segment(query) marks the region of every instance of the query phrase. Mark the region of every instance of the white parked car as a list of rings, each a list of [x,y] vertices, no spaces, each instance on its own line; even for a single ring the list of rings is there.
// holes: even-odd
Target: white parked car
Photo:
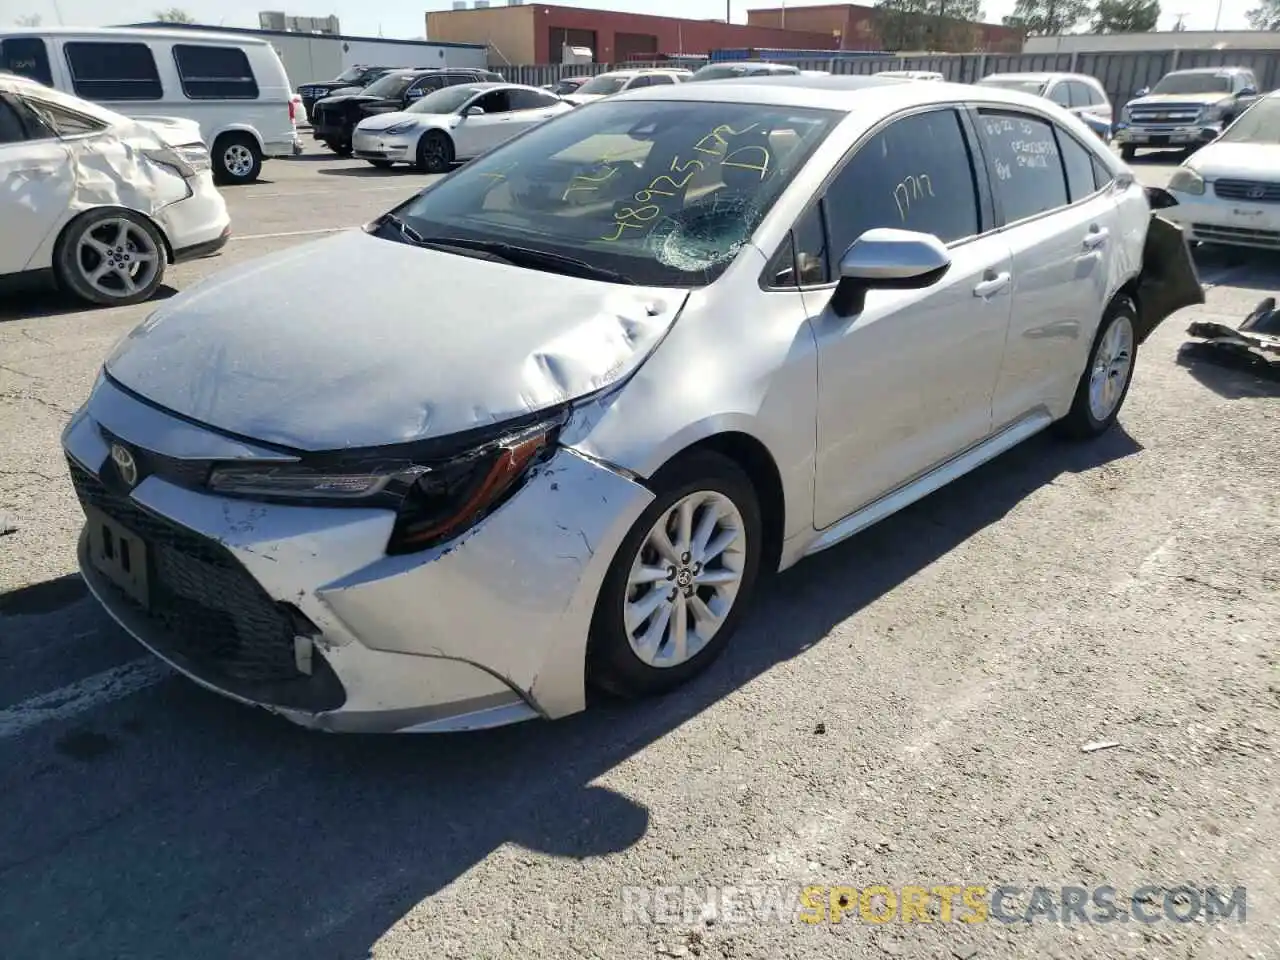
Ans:
[[[1280,250],[1280,93],[1271,93],[1258,100],[1213,141],[1184,161],[1173,173],[1168,188],[1179,203],[1162,213],[1184,227],[1192,238],[1203,242]]]
[[[611,71],[599,74],[582,84],[575,92],[563,95],[563,99],[575,105],[581,105],[626,91],[652,86],[667,86],[688,81],[694,76],[693,71],[686,69],[653,68]]]
[[[264,158],[294,156],[303,150],[296,128],[298,104],[279,56],[267,40],[243,35],[183,29],[182,28],[10,28],[0,31],[0,67],[136,119],[168,115],[196,121],[210,150],[215,178],[222,183],[243,183],[257,180]]]
[[[1114,120],[1112,105],[1102,84],[1094,77],[1084,74],[1050,73],[1002,73],[992,74],[978,81],[979,86],[1016,90],[1043,96],[1075,114],[1096,134],[1105,141],[1109,141]]]
[[[193,122],[177,118],[136,121],[16,75],[0,74],[0,269],[0,280],[23,281],[50,276],[60,287],[89,302],[110,305],[134,303],[149,298],[161,282],[167,264],[213,254],[227,242],[230,226],[226,203],[212,181],[209,155]]]
[[[455,162],[473,159],[533,126],[573,109],[572,105],[546,90],[530,86],[502,83],[472,83],[443,88],[425,96],[403,111],[375,115],[358,122],[353,135],[353,154],[378,167],[390,167],[396,163],[408,163],[427,173],[446,173]]]
[[[997,89],[861,77],[791,77],[674,85],[626,93],[536,127],[427,187],[369,225],[232,269],[166,302],[106,360],[105,372],[62,436],[73,482],[88,519],[79,546],[84,581],[117,620],[151,650],[207,687],[322,730],[441,731],[563,716],[585,708],[588,684],[634,697],[674,690],[727,650],[760,578],[832,546],[1052,425],[1071,438],[1095,438],[1116,423],[1143,338],[1174,308],[1205,299],[1180,230],[1156,218],[1134,174],[1074,117],[1046,100]],[[1152,237],[1177,241],[1150,258]]]

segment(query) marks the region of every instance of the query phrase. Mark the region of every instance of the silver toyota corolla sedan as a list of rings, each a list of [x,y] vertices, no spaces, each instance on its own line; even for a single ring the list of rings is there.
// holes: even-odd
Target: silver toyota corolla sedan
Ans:
[[[1116,421],[1142,340],[1170,311],[1204,299],[1180,232],[1158,216],[1132,174],[1072,115],[1036,96],[944,83],[805,76],[757,82],[670,85],[612,97],[542,124],[430,186],[370,225],[239,266],[167,301],[117,347],[63,437],[72,479],[87,517],[79,553],[85,581],[114,618],[156,654],[204,686],[312,727],[337,731],[436,731],[475,728],[581,711],[590,684],[631,697],[668,691],[705,669],[729,644],[760,578],[831,546],[1051,425],[1075,439],[1099,435]]]

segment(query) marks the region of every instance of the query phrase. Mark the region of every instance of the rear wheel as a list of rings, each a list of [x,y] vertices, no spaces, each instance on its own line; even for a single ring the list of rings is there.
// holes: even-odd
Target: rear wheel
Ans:
[[[331,140],[325,142],[326,146],[339,156],[349,156],[352,152],[352,144],[349,142]]]
[[[632,527],[615,556],[603,584],[592,623],[588,674],[594,686],[624,697],[636,697],[669,692],[703,671],[727,646],[754,589],[760,565],[763,525],[757,496],[750,480],[733,461],[712,452],[698,452],[674,462],[652,479],[657,496]]]
[[[215,143],[213,153],[213,169],[216,181],[223,184],[249,183],[255,181],[260,174],[263,158],[261,150],[255,138],[247,133],[231,133],[220,136]]]
[[[417,168],[425,173],[438,174],[447,173],[452,165],[455,155],[453,143],[450,137],[443,131],[429,131],[420,139],[417,152]]]
[[[1060,434],[1072,439],[1091,439],[1107,431],[1115,422],[1129,390],[1137,349],[1135,325],[1137,319],[1136,304],[1127,297],[1119,297],[1111,304],[1100,325],[1085,369],[1080,377],[1070,411],[1056,426]]]
[[[99,209],[84,214],[72,222],[60,237],[55,252],[55,270],[60,286],[83,300],[100,305],[126,305],[142,302],[150,298],[163,279],[167,258],[164,242],[156,226],[140,214],[127,210]]]

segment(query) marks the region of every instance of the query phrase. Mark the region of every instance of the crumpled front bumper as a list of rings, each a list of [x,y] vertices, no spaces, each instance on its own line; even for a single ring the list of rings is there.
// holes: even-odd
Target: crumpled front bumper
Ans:
[[[121,488],[110,465],[110,442],[121,442],[144,461],[247,458],[261,451],[162,414],[101,379],[89,401],[64,430],[63,442],[82,503],[97,507],[147,542],[152,588],[158,597],[171,590],[168,621],[126,597],[90,562],[88,541],[82,537],[81,564],[88,586],[118,622],[148,648],[203,686],[238,700],[262,706],[308,727],[334,731],[440,731],[493,726],[539,716],[556,718],[584,709],[586,640],[599,588],[620,541],[653,496],[642,486],[570,450],[559,449],[509,502],[455,542],[417,555],[389,557],[384,551],[395,517],[385,510],[277,506],[213,496],[154,474],[142,478],[130,492]],[[219,638],[200,646],[211,617],[244,621],[250,599],[259,622],[274,609],[297,611],[300,637],[290,638],[310,671],[249,684],[228,672]],[[196,554],[220,567],[202,572],[192,564]],[[179,568],[188,571],[184,584],[165,582]]]

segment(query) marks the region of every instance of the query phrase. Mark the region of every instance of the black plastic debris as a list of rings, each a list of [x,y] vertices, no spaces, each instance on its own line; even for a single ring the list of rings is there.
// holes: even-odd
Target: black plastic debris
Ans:
[[[1188,333],[1197,339],[1184,344],[1181,352],[1196,358],[1280,380],[1280,315],[1275,297],[1268,297],[1261,301],[1239,326],[1234,329],[1224,324],[1210,321],[1194,321],[1188,328]]]

